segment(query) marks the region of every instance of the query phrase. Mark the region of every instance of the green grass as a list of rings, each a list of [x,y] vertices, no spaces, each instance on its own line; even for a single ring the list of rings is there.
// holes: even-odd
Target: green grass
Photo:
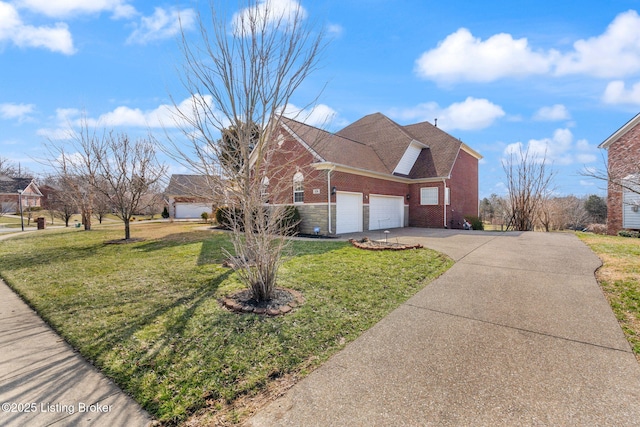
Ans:
[[[638,360],[640,361],[640,239],[614,236],[606,236],[583,233],[576,233],[601,259],[604,265],[597,271],[597,278]]]
[[[159,420],[172,424],[179,423],[198,410],[207,407],[212,411],[263,391],[279,378],[289,375],[303,376],[370,327],[452,265],[451,260],[430,250],[375,252],[358,250],[345,243],[332,241],[295,241],[281,271],[279,285],[303,292],[306,303],[285,317],[270,318],[230,313],[222,308],[216,299],[242,288],[235,273],[220,266],[222,247],[231,248],[227,234],[195,229],[202,225],[168,224],[138,224],[133,230],[133,237],[146,237],[146,241],[124,245],[105,245],[105,241],[121,238],[121,229],[49,231],[0,242],[0,274],[15,289],[69,342],[113,379]],[[231,416],[239,419],[244,415],[237,411]]]

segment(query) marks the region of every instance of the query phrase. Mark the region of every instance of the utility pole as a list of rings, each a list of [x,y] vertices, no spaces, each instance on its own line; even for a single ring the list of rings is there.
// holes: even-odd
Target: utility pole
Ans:
[[[22,199],[22,195],[24,190],[18,190],[19,198],[19,204],[21,223],[21,229],[24,233],[24,225],[23,214]]]

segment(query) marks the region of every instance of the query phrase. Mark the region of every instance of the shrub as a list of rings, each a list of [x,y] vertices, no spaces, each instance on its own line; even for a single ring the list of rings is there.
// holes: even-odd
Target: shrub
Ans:
[[[604,224],[592,223],[594,224],[589,224],[587,227],[587,231],[595,234],[606,235],[607,233],[607,226]]]
[[[469,223],[470,223],[473,230],[484,230],[484,226],[482,222],[479,217],[471,216],[470,216],[466,218]]]
[[[201,214],[201,218],[202,218],[204,222],[207,222],[209,218],[209,214],[206,212],[202,212]]]
[[[636,238],[640,237],[640,232],[631,230],[620,230],[617,234],[622,237],[627,237]]]
[[[299,230],[299,224],[301,218],[297,207],[293,206],[286,206],[282,217],[279,225],[280,229],[285,231],[287,235],[294,235],[298,234]]]
[[[165,206],[163,211],[161,215],[162,217],[162,218],[166,219],[170,217],[167,206]]]
[[[298,227],[300,220],[300,215],[298,209],[294,206],[286,206],[281,219],[278,225],[278,227],[289,235],[294,235],[298,233]],[[231,230],[232,220],[233,217],[239,218],[242,214],[240,208],[234,208],[235,212],[231,214],[231,208],[227,206],[220,207],[216,210],[215,215],[216,221],[220,227]],[[268,220],[269,210],[263,214],[266,221]],[[239,231],[243,231],[242,224]],[[258,215],[257,211],[254,215]]]

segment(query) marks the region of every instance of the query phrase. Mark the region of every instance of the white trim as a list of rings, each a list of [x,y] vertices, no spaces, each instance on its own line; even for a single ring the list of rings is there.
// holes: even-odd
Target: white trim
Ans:
[[[409,175],[412,169],[421,153],[423,148],[425,148],[424,145],[414,140],[409,145],[406,149],[402,157],[396,166],[393,172],[394,174],[396,173],[404,175]]]
[[[311,165],[317,170],[323,170],[332,169],[338,172],[343,172],[361,176],[380,179],[395,182],[411,184],[420,183],[441,183],[443,178],[449,179],[449,176],[445,177],[426,178],[414,179],[377,172],[367,170],[329,162],[323,162],[321,163],[315,163]]]
[[[612,143],[616,141],[620,138],[630,130],[634,128],[636,125],[640,124],[640,112],[635,116],[624,125],[611,135],[603,142],[597,148],[607,149]]]
[[[303,140],[288,126],[284,123],[281,123],[281,126],[299,143],[312,154],[312,155],[316,160],[322,162],[327,161],[323,158]]]

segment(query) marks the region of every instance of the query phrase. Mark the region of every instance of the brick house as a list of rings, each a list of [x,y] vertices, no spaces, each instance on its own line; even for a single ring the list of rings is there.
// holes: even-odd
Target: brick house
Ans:
[[[639,113],[600,144],[599,148],[607,149],[608,155],[607,169],[609,177],[608,182],[607,211],[607,228],[608,234],[614,235],[622,229],[640,229],[640,117]]]
[[[42,195],[38,187],[32,178],[28,177],[16,177],[0,176],[0,213],[15,213],[19,211],[20,199],[19,193],[22,193],[22,205],[24,209],[36,207],[40,207]]]
[[[213,186],[209,182],[209,177],[202,175],[195,175],[175,174],[170,177],[169,183],[164,193],[164,200],[171,218],[176,219],[200,219],[203,212],[211,216],[215,209],[214,197],[211,189]]]
[[[274,154],[265,188],[271,195],[269,203],[296,205],[301,215],[300,231],[304,233],[337,234],[402,227],[461,228],[465,217],[478,215],[478,162],[482,156],[459,140],[427,122],[402,126],[378,112],[364,117],[334,134],[290,119],[283,119],[280,130],[276,133],[278,149]]]

